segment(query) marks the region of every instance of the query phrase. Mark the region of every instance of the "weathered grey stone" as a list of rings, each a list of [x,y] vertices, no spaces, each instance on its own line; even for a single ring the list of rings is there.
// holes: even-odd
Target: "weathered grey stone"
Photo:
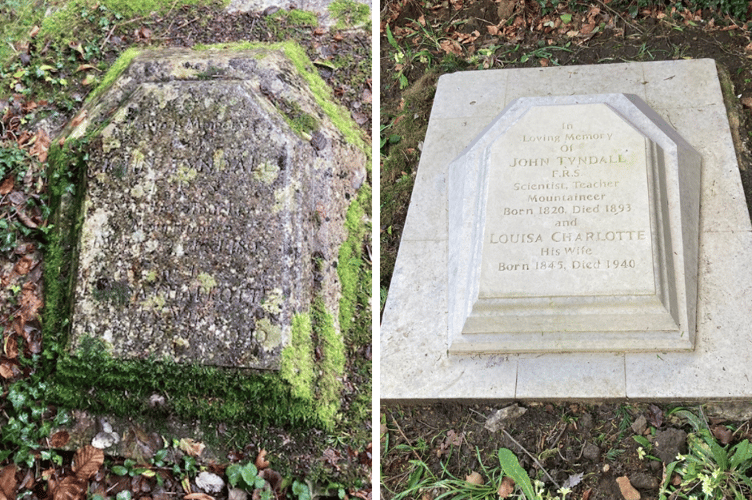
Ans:
[[[89,105],[87,119],[71,132],[73,137],[91,136],[73,311],[71,350],[75,350],[86,336],[101,338],[111,345],[114,356],[133,358],[153,357],[226,366],[272,369],[279,366],[279,354],[290,339],[293,315],[309,311],[316,295],[322,297],[328,310],[337,312],[340,290],[336,269],[339,247],[346,237],[345,214],[365,156],[347,142],[282,49],[257,48],[241,51],[208,51],[162,50],[140,54],[105,93]]]
[[[449,166],[449,288],[450,352],[612,351],[687,350],[693,348],[697,297],[697,258],[699,235],[700,155],[636,95],[605,94],[599,95],[515,99]]]

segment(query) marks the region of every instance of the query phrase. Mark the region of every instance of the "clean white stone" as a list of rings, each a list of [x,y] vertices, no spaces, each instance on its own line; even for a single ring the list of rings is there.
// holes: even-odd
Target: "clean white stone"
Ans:
[[[402,242],[381,326],[381,398],[386,401],[429,401],[443,399],[501,399],[578,398],[594,400],[623,397],[674,400],[693,398],[752,398],[752,341],[749,336],[750,314],[748,300],[752,286],[752,233],[714,61],[703,60],[453,73],[440,78],[411,204],[418,204],[420,211],[410,210]],[[613,92],[637,94],[702,155],[702,169],[697,346],[693,352],[607,354],[448,354],[448,204],[436,195],[451,186],[448,165],[516,97]]]
[[[519,352],[687,350],[693,348],[701,156],[635,95],[606,94],[583,96],[516,99],[449,166],[449,320],[450,352]]]

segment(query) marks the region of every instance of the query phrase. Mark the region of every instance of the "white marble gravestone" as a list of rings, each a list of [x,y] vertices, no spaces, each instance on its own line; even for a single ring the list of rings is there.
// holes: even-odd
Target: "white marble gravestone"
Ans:
[[[752,231],[720,84],[714,60],[697,60],[460,72],[440,77],[381,325],[380,396],[383,401],[574,398],[593,401],[608,399],[692,400],[752,397],[752,344],[750,340],[752,277]],[[639,305],[631,316],[621,303],[614,318],[590,321],[593,333],[568,327],[567,336],[556,328],[600,302],[605,312],[619,296]],[[499,334],[470,332],[483,324],[483,314],[499,316],[501,310],[516,331],[505,336],[506,345],[484,344],[486,336]],[[596,119],[576,119],[574,100],[578,109],[594,110],[609,125],[596,127]],[[645,322],[655,334],[623,332],[626,322]],[[504,153],[506,147],[528,138],[526,153]],[[625,178],[597,173],[629,164]],[[502,166],[492,179],[484,154]],[[613,98],[585,101],[584,95],[621,94]],[[537,320],[538,333],[518,327],[532,319]],[[610,151],[608,135],[592,140],[598,134],[611,134],[619,143]],[[607,346],[614,336],[628,345]],[[544,313],[551,310],[557,319],[548,323]],[[654,328],[665,320],[670,329]],[[567,143],[573,150],[555,152]],[[644,315],[646,307],[661,314]],[[561,177],[571,157],[577,158]],[[619,264],[602,270],[609,260]],[[553,198],[578,195],[586,199]],[[579,168],[581,180],[571,176]]]
[[[586,96],[515,99],[449,166],[449,316],[450,352],[620,351],[685,350],[694,348],[701,156],[637,96],[616,94]]]

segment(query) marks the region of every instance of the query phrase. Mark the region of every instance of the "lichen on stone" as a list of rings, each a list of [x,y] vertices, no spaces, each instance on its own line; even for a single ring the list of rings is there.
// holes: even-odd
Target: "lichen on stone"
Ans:
[[[200,286],[200,287],[204,294],[208,294],[217,286],[217,282],[215,278],[211,275],[207,273],[203,272],[197,276],[197,280]]]
[[[272,184],[276,180],[278,176],[280,171],[279,166],[273,163],[268,161],[264,161],[259,164],[256,168],[253,173],[253,177],[258,181],[262,182],[268,185]]]

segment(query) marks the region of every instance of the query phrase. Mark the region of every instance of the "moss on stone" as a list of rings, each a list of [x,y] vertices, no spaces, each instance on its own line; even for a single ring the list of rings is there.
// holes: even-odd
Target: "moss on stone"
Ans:
[[[364,277],[363,273],[364,265],[362,258],[362,246],[368,227],[364,221],[366,213],[364,204],[370,203],[371,191],[369,185],[364,185],[359,192],[355,200],[351,203],[346,216],[346,226],[348,233],[348,237],[344,244],[340,247],[338,265],[337,269],[342,288],[342,297],[340,301],[340,327],[344,335],[348,335],[352,329],[357,305],[359,301],[358,297],[363,295],[370,296],[370,285],[371,277],[369,272]]]
[[[132,47],[123,52],[104,75],[101,82],[95,90],[90,93],[85,102],[90,102],[107,90],[127,67],[131,62],[141,51],[138,48]]]
[[[371,150],[363,139],[361,131],[346,109],[335,102],[331,88],[323,80],[313,66],[304,49],[294,41],[287,41],[273,44],[266,44],[259,42],[236,42],[207,45],[199,44],[193,46],[193,50],[258,50],[260,59],[270,51],[282,49],[286,56],[293,64],[301,76],[306,81],[318,104],[344,136],[347,142],[359,148],[367,157],[366,167],[370,171]]]
[[[296,9],[290,10],[280,10],[268,17],[273,21],[276,20],[284,20],[287,24],[297,26],[305,26],[314,27],[318,25],[318,20],[315,13]]]
[[[148,396],[154,392],[170,393],[170,407],[158,411],[184,420],[219,421],[263,425],[319,426],[330,430],[336,425],[345,359],[345,343],[334,327],[333,313],[324,309],[323,300],[317,300],[313,311],[300,313],[293,318],[290,344],[281,352],[280,371],[276,373],[252,371],[240,373],[236,370],[178,363],[159,359],[115,359],[109,356],[107,343],[93,338],[76,353],[66,352],[67,324],[70,313],[71,279],[75,275],[74,236],[80,223],[76,215],[57,213],[57,217],[67,218],[67,224],[60,224],[47,249],[45,272],[47,303],[45,311],[45,356],[50,362],[50,401],[63,407],[82,408],[119,415],[146,414],[155,413],[148,406]],[[348,331],[359,299],[346,296],[350,290],[363,285],[363,272],[371,276],[360,256],[366,225],[364,221],[364,205],[371,192],[366,186],[359,194],[348,212],[348,240],[342,245],[338,269],[343,285],[343,295],[339,313],[343,333]],[[52,147],[50,152],[51,190],[58,201],[66,196],[76,198],[72,214],[82,213],[75,205],[82,200],[86,165],[84,161],[89,138],[97,135],[109,123],[101,123],[96,130],[81,129],[81,136]],[[302,48],[290,42],[261,48],[258,44],[235,44],[239,50],[253,48],[263,56],[265,50],[283,49],[309,84],[318,102],[351,143],[370,154],[347,111],[332,102],[331,90],[318,76]],[[100,95],[112,84],[138,53],[135,49],[124,54],[107,74],[95,94]],[[314,340],[321,350],[322,359],[318,366],[314,358]],[[207,294],[213,287],[208,279],[198,283]],[[263,331],[270,342],[276,338],[274,332]],[[254,405],[237,404],[241,401],[254,401]],[[156,297],[152,305],[160,307]],[[287,198],[282,192],[280,202]]]
[[[292,321],[291,340],[281,355],[280,378],[290,385],[292,395],[300,400],[313,401],[314,368],[311,319],[309,313],[301,313],[294,316]]]
[[[345,361],[345,350],[342,335],[335,330],[333,318],[326,310],[321,300],[317,300],[314,304],[312,314],[314,332],[317,336],[322,355],[320,363],[320,376],[316,384],[318,395],[317,413],[321,421],[333,424],[336,420],[340,405],[340,396],[342,388],[341,377],[344,371]]]

